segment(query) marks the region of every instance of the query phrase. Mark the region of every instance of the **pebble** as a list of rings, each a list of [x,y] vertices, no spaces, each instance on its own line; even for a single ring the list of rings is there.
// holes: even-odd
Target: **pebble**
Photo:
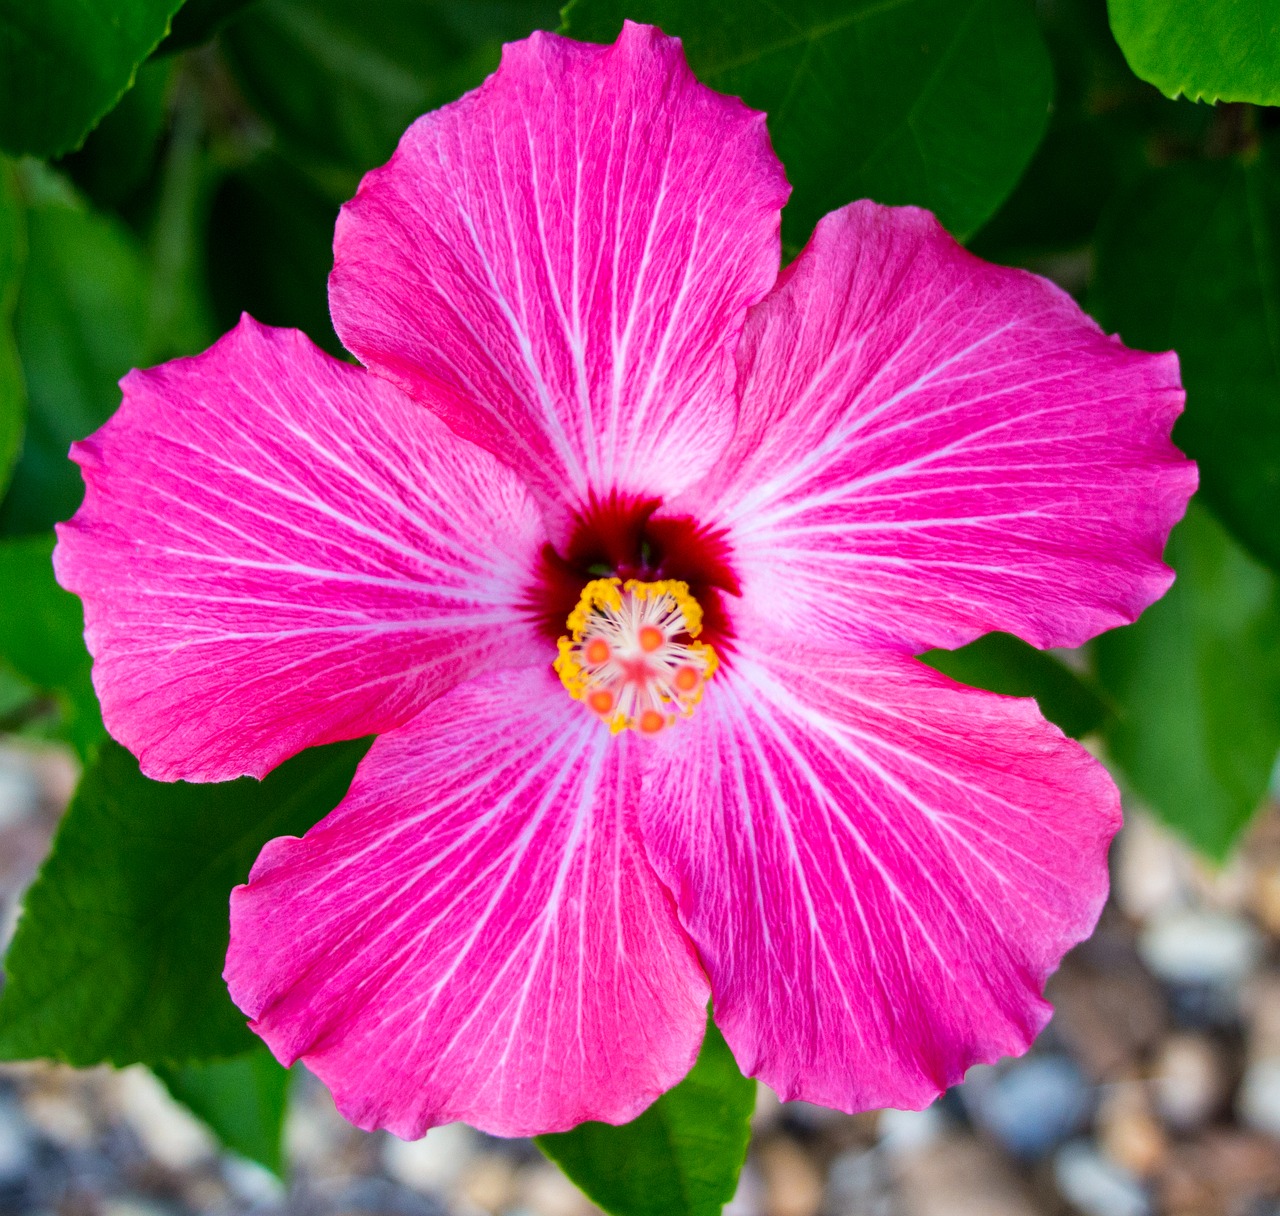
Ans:
[[[39,805],[40,799],[39,785],[30,771],[14,762],[13,754],[6,751],[0,751],[0,831],[13,827],[30,816]]]
[[[756,1150],[756,1163],[764,1183],[764,1210],[767,1216],[815,1216],[821,1206],[824,1190],[824,1181],[812,1156],[786,1136],[776,1136],[765,1140]]]
[[[68,1076],[77,1078],[83,1075],[74,1073],[69,1069],[59,1069],[54,1083],[35,1087],[24,1098],[24,1111],[31,1124],[49,1140],[67,1149],[85,1149],[94,1142],[98,1135],[93,1118],[87,1085],[77,1083],[63,1084]]]
[[[183,1106],[174,1100],[158,1079],[143,1066],[132,1066],[113,1075],[110,1079],[109,1094],[120,1115],[137,1136],[148,1155],[159,1164],[174,1170],[188,1169],[214,1156],[218,1148],[209,1131]]]
[[[261,1164],[233,1154],[226,1154],[221,1161],[221,1175],[228,1189],[239,1199],[253,1207],[279,1206],[286,1198],[287,1190],[282,1180]]]
[[[1272,862],[1254,871],[1249,903],[1251,909],[1266,929],[1274,936],[1280,936],[1280,862]]]
[[[836,1157],[829,1168],[823,1212],[828,1216],[894,1216],[896,1205],[892,1184],[893,1180],[888,1158],[881,1150],[861,1148],[844,1151]],[[919,1142],[917,1148],[922,1149],[932,1140]]]
[[[31,1162],[32,1150],[31,1139],[21,1112],[15,1103],[0,1098],[0,1186],[7,1186],[23,1181]]]
[[[328,1091],[308,1074],[303,1073],[293,1091],[293,1098],[287,1110],[284,1129],[284,1157],[291,1165],[320,1177],[331,1178],[344,1176],[348,1148],[355,1133],[339,1114]]]
[[[1166,1037],[1153,1063],[1152,1078],[1157,1108],[1170,1125],[1179,1131],[1189,1131],[1204,1125],[1219,1109],[1226,1097],[1228,1086],[1227,1063],[1220,1047],[1202,1034],[1176,1033]]]
[[[1142,959],[1154,974],[1169,983],[1227,988],[1243,983],[1263,953],[1259,932],[1244,918],[1224,912],[1198,910],[1171,913],[1153,922],[1140,936],[1139,949]]]
[[[496,1214],[503,1212],[514,1203],[517,1195],[517,1172],[514,1164],[509,1158],[493,1153],[486,1153],[475,1158],[461,1176],[457,1188],[458,1194],[468,1203],[480,1211]]]
[[[113,1197],[101,1201],[97,1206],[97,1216],[176,1216],[176,1210],[172,1207],[149,1200],[132,1197]]]
[[[381,1156],[383,1167],[390,1176],[401,1184],[421,1193],[441,1193],[450,1188],[460,1177],[476,1154],[480,1138],[474,1130],[462,1123],[453,1123],[432,1129],[424,1138],[414,1141],[405,1141],[389,1135],[383,1141]]]
[[[1167,1014],[1164,993],[1135,957],[1127,951],[1106,968],[1088,966],[1069,955],[1064,967],[1051,981],[1049,996],[1057,1011],[1050,1028],[1095,1083],[1127,1078],[1135,1057],[1140,1057],[1160,1040],[1166,1030]]]
[[[1185,848],[1147,813],[1131,810],[1114,849],[1114,892],[1116,901],[1127,916],[1138,921],[1145,921],[1184,906],[1188,898]]]
[[[1138,1080],[1110,1085],[1104,1089],[1096,1119],[1097,1139],[1104,1156],[1139,1177],[1146,1178],[1157,1172],[1167,1159],[1169,1147],[1167,1134],[1155,1116],[1147,1085]]]
[[[1280,1140],[1280,1058],[1255,1059],[1246,1068],[1237,1097],[1236,1107],[1238,1116],[1246,1126]]]
[[[555,1167],[548,1162],[534,1164],[522,1171],[520,1179],[525,1202],[518,1210],[533,1216],[598,1216],[598,1209]]]
[[[805,1131],[819,1132],[840,1122],[844,1117],[841,1113],[830,1108],[803,1101],[792,1101],[781,1105],[777,1115],[780,1121]]]
[[[880,1112],[878,1119],[878,1136],[881,1150],[890,1157],[908,1156],[925,1148],[946,1134],[952,1124],[938,1102],[920,1111],[904,1111],[890,1108]]]
[[[1032,1056],[1005,1067],[978,1066],[970,1070],[959,1092],[971,1119],[1014,1155],[1028,1160],[1042,1157],[1081,1128],[1090,1116],[1092,1101],[1089,1087],[1078,1067],[1065,1055]]]
[[[1078,1140],[1065,1145],[1054,1159],[1054,1177],[1064,1197],[1087,1216],[1150,1216],[1152,1209],[1148,1194],[1139,1180],[1121,1166],[1106,1159],[1087,1141]]]
[[[1250,1058],[1280,1058],[1280,972],[1270,971],[1254,977],[1247,989],[1245,995],[1248,1040],[1247,1045]]]
[[[991,1148],[970,1135],[954,1134],[941,1139],[910,1159],[910,1168],[901,1168],[898,1174],[900,1192],[897,1216],[1040,1216],[1004,1160]]]
[[[765,1190],[763,1181],[753,1162],[748,1160],[739,1176],[737,1187],[733,1196],[723,1209],[722,1216],[763,1216]]]

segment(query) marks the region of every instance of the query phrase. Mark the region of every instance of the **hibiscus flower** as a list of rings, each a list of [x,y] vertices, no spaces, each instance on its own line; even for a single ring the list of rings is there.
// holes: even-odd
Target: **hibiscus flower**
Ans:
[[[363,368],[327,357],[299,333],[244,321],[206,353],[126,376],[119,413],[73,450],[88,485],[83,508],[59,530],[58,577],[82,597],[106,726],[157,780],[212,781],[265,772],[305,746],[377,734],[343,803],[304,837],[272,840],[233,899],[226,976],[233,998],[282,1063],[305,1060],[353,1123],[410,1137],[455,1118],[503,1136],[630,1119],[683,1076],[696,1058],[708,1003],[741,1068],[781,1094],[849,1110],[926,1104],[974,1063],[1024,1050],[1049,1017],[1043,981],[1099,916],[1120,802],[1105,769],[1024,701],[958,686],[913,657],[1002,629],[1040,647],[1071,646],[1134,618],[1172,582],[1160,552],[1196,481],[1168,436],[1183,399],[1175,357],[1128,351],[1047,280],[970,256],[925,211],[857,202],[824,218],[804,251],[780,274],[779,217],[788,189],[759,113],[696,82],[675,39],[630,23],[611,47],[539,33],[506,49],[499,70],[476,91],[413,124],[389,164],[369,174],[338,220],[330,295],[335,328]]]

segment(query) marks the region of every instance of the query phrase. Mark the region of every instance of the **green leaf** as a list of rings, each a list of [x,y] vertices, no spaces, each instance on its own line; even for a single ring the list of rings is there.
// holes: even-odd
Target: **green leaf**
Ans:
[[[0,147],[12,153],[55,156],[75,148],[132,84],[135,70],[163,38],[182,0],[29,0],[0,0]]]
[[[119,404],[118,378],[143,361],[148,315],[149,281],[146,263],[135,239],[119,224],[89,210],[50,174],[36,174],[24,182],[29,194],[27,267],[15,315],[16,340],[26,377],[28,416],[25,440],[7,497],[0,504],[0,533],[11,535],[41,533],[74,512],[83,494],[79,470],[66,458],[70,444],[97,428]]]
[[[55,838],[53,850],[29,892],[5,966],[7,981],[0,998],[0,1059],[50,1057],[79,1066],[100,1063],[180,1064],[242,1054],[258,1044],[228,997],[221,975],[228,942],[228,897],[233,886],[244,881],[261,847],[274,836],[301,835],[340,801],[368,744],[361,741],[309,750],[278,768],[261,783],[248,779],[205,785],[157,783],[143,777],[131,755],[114,743],[105,743],[88,769]]]
[[[1193,505],[1185,521],[1175,530],[1166,556],[1178,573],[1173,589],[1133,625],[1101,636],[1095,644],[1099,679],[1118,708],[1105,733],[1109,751],[1137,793],[1199,849],[1215,859],[1224,857],[1264,796],[1280,744],[1280,585],[1272,574],[1242,551],[1208,513]]]
[[[91,661],[83,642],[83,617],[79,600],[56,583],[51,562],[54,537],[46,535],[0,542],[0,625],[0,654],[18,675],[45,692],[57,694],[62,710],[61,732],[85,756],[104,734],[90,675]]]
[[[1031,6],[1022,0],[795,0],[786,4],[745,4],[740,0],[573,0],[566,9],[566,32],[591,41],[612,41],[624,17],[653,23],[683,39],[693,69],[702,81],[767,113],[774,145],[795,188],[783,222],[784,237],[792,247],[803,243],[820,215],[859,197],[927,206],[958,236],[971,234],[993,213],[1014,186],[1044,133],[1052,95],[1052,70]]]
[[[500,44],[559,20],[555,0],[394,0],[264,0],[223,32],[222,49],[247,99],[273,127],[283,153],[322,182],[330,196],[339,201],[351,195],[360,174],[388,159],[405,129],[419,115],[457,97],[497,66]]]
[[[88,137],[80,149],[59,161],[58,168],[69,176],[98,208],[118,207],[138,194],[155,167],[166,122],[174,70],[173,61],[151,61],[139,69],[134,85]]]
[[[1115,201],[1099,235],[1092,309],[1106,328],[1117,330],[1128,344],[1148,350],[1177,349],[1188,402],[1174,439],[1200,465],[1202,497],[1253,552],[1280,570],[1280,312],[1280,174],[1269,154],[1249,159],[1178,165],[1151,173]]]
[[[155,1070],[172,1095],[199,1117],[226,1147],[280,1175],[282,1162],[282,1137],[290,1075],[263,1046],[251,1052],[225,1060],[179,1066],[157,1066]]]
[[[39,700],[40,693],[5,660],[0,656],[0,733],[10,733],[24,722]]]
[[[0,499],[4,494],[20,448],[24,422],[26,397],[24,381],[13,331],[13,322],[26,256],[26,225],[14,171],[4,158],[0,156]]]
[[[1080,248],[1091,239],[1097,222],[1121,180],[1130,180],[1146,167],[1141,144],[1153,122],[1190,107],[1175,107],[1132,75],[1112,37],[1104,8],[1090,0],[1042,0],[1036,8],[1055,69],[1055,98],[1048,132],[1012,194],[970,244],[970,248],[990,261],[1035,263],[1036,258]]]
[[[1266,105],[1280,105],[1280,6],[1273,0],[1107,0],[1112,29],[1134,73],[1159,87],[1169,98],[1184,95],[1193,100],[1250,102]]]
[[[1072,737],[1080,737],[1097,729],[1106,718],[1108,710],[1105,700],[1091,683],[1051,656],[1008,634],[990,634],[969,645],[954,651],[934,650],[921,656],[924,662],[963,684],[1010,696],[1035,697],[1043,715]]]
[[[590,1121],[564,1133],[537,1137],[537,1145],[598,1205],[613,1216],[715,1216],[733,1195],[746,1152],[755,1094],[755,1084],[741,1075],[729,1049],[711,1021],[697,1063],[686,1078],[633,1121],[620,1127]]]

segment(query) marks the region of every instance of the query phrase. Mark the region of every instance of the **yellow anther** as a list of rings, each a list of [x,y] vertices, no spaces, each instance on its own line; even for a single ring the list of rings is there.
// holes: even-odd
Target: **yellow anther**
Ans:
[[[645,734],[659,733],[679,717],[688,717],[702,697],[705,684],[718,668],[718,658],[710,644],[695,640],[702,631],[703,611],[684,581],[601,578],[587,583],[566,622],[568,633],[558,639],[554,668],[571,697],[584,702],[615,733],[631,728]]]

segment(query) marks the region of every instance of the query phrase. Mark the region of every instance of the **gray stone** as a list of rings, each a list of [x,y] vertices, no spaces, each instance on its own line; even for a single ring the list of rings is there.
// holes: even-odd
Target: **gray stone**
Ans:
[[[1032,1056],[1015,1064],[996,1069],[985,1065],[971,1069],[959,1093],[972,1120],[1014,1155],[1028,1160],[1042,1157],[1083,1127],[1090,1114],[1093,1101],[1090,1087],[1077,1066],[1065,1055]]]
[[[1115,1163],[1107,1160],[1087,1141],[1078,1140],[1065,1145],[1054,1159],[1054,1177],[1063,1196],[1086,1216],[1150,1216],[1152,1205],[1146,1189],[1138,1179]]]
[[[1256,928],[1241,917],[1222,912],[1201,910],[1171,913],[1152,923],[1139,939],[1139,950],[1143,960],[1153,973],[1170,984],[1211,986],[1217,988],[1235,987],[1244,981],[1261,957],[1263,944]]]

